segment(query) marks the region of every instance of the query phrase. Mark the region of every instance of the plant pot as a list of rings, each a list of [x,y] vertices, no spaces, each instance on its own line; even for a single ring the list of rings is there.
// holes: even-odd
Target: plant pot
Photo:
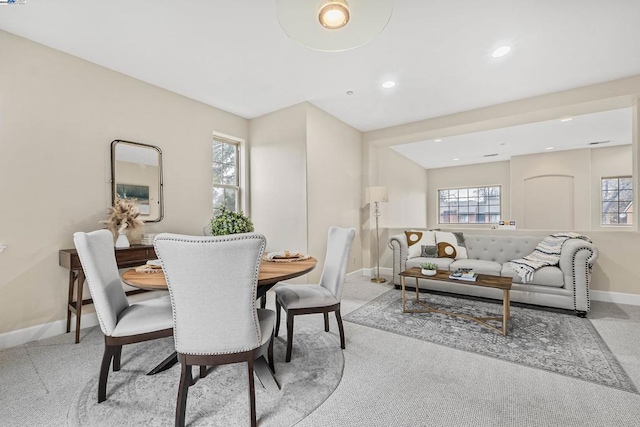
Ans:
[[[429,276],[434,276],[436,274],[436,270],[430,270],[422,269],[421,271],[422,275]]]
[[[124,232],[120,232],[117,239],[115,243],[115,247],[118,248],[125,248],[130,247],[130,244],[127,236]]]

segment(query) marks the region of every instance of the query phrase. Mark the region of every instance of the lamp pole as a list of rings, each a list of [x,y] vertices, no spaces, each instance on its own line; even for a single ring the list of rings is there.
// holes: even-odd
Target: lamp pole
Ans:
[[[371,281],[377,283],[382,283],[387,282],[385,278],[380,277],[380,263],[379,248],[380,250],[379,243],[379,236],[378,219],[380,215],[379,208],[379,202],[377,201],[373,203],[375,203],[375,208],[374,212],[376,228],[376,239],[377,267],[376,271],[377,271],[376,277],[371,278]]]

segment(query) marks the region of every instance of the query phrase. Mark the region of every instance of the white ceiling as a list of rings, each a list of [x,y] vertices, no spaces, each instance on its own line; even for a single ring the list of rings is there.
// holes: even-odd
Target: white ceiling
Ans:
[[[351,51],[336,53],[317,52],[298,45],[287,37],[276,20],[275,0],[112,0],[106,1],[52,0],[28,0],[26,5],[0,6],[0,28],[103,66],[250,119],[306,100],[362,131],[367,131],[624,77],[640,74],[640,0],[455,0],[395,0],[393,16],[387,27],[373,42]],[[496,60],[489,54],[503,43],[514,46],[511,54]],[[390,90],[380,89],[380,82],[394,78],[398,85]],[[317,7],[318,0],[301,0]]]
[[[428,169],[508,160],[513,156],[544,152],[558,151],[585,148],[597,148],[631,144],[632,134],[632,114],[630,108],[609,111],[572,117],[570,121],[553,120],[444,138],[440,141],[430,140],[394,146],[392,149]],[[497,156],[485,157],[496,153]],[[597,142],[602,144],[591,145]]]

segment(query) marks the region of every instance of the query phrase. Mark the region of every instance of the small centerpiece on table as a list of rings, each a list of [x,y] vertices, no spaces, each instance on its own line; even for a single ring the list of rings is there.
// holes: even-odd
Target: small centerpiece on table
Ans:
[[[254,231],[254,226],[251,219],[244,215],[242,211],[238,212],[234,212],[222,207],[219,214],[213,217],[210,222],[210,230],[212,235],[216,236],[252,232]]]
[[[422,274],[426,276],[432,276],[436,274],[437,267],[434,263],[426,262],[421,264],[421,274]]]

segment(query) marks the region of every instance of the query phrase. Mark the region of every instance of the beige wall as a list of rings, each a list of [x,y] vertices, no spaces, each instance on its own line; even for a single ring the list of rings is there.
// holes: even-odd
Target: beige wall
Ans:
[[[427,215],[429,228],[433,228],[442,227],[439,223],[438,202],[438,189],[460,188],[476,186],[491,186],[500,185],[502,198],[501,203],[502,218],[511,218],[510,203],[511,198],[510,181],[510,166],[508,161],[502,162],[496,162],[444,168],[431,169],[427,171],[428,189],[428,210]],[[469,225],[468,227],[478,227],[478,225]]]
[[[361,133],[332,116],[312,105],[307,106],[307,192],[309,196],[307,200],[308,216],[308,252],[322,259],[326,253],[328,228],[333,225],[344,227],[355,227],[356,233],[350,255],[348,271],[354,271],[362,268],[360,229],[361,183],[362,178],[361,167]],[[324,264],[319,262],[318,267],[308,276],[312,282],[318,281]]]
[[[305,104],[298,105],[274,112],[250,121],[250,141],[249,146],[251,197],[251,216],[257,232],[264,234],[267,239],[267,251],[294,250],[308,252],[307,221],[307,139],[306,120],[307,108]]]
[[[0,168],[0,241],[9,246],[0,256],[0,333],[63,319],[66,315],[67,271],[58,266],[58,250],[73,247],[72,232],[98,229],[110,203],[110,142],[116,138],[156,145],[162,149],[164,163],[165,219],[159,223],[146,225],[146,231],[153,232],[168,231],[198,235],[211,216],[211,138],[213,130],[246,139],[248,124],[244,119],[46,47],[0,31]]]
[[[552,216],[557,215],[565,216],[562,212],[558,213],[559,207],[552,202],[557,198],[572,199],[573,203],[564,207],[573,208],[573,230],[589,230],[591,223],[591,190],[590,167],[590,149],[580,149],[511,157],[511,219],[515,219],[519,228],[528,229],[545,229],[541,225],[545,223],[558,224]],[[549,192],[548,196],[539,192],[527,191],[526,181],[544,177],[551,185],[545,187]],[[547,209],[540,209],[536,212],[541,214],[546,212],[549,217],[530,219],[528,225],[526,206],[533,204],[542,205]],[[564,191],[570,186],[563,185],[569,178],[572,182],[573,194],[565,194]],[[558,181],[558,185],[554,186],[553,181]],[[548,230],[555,227],[547,227]]]

